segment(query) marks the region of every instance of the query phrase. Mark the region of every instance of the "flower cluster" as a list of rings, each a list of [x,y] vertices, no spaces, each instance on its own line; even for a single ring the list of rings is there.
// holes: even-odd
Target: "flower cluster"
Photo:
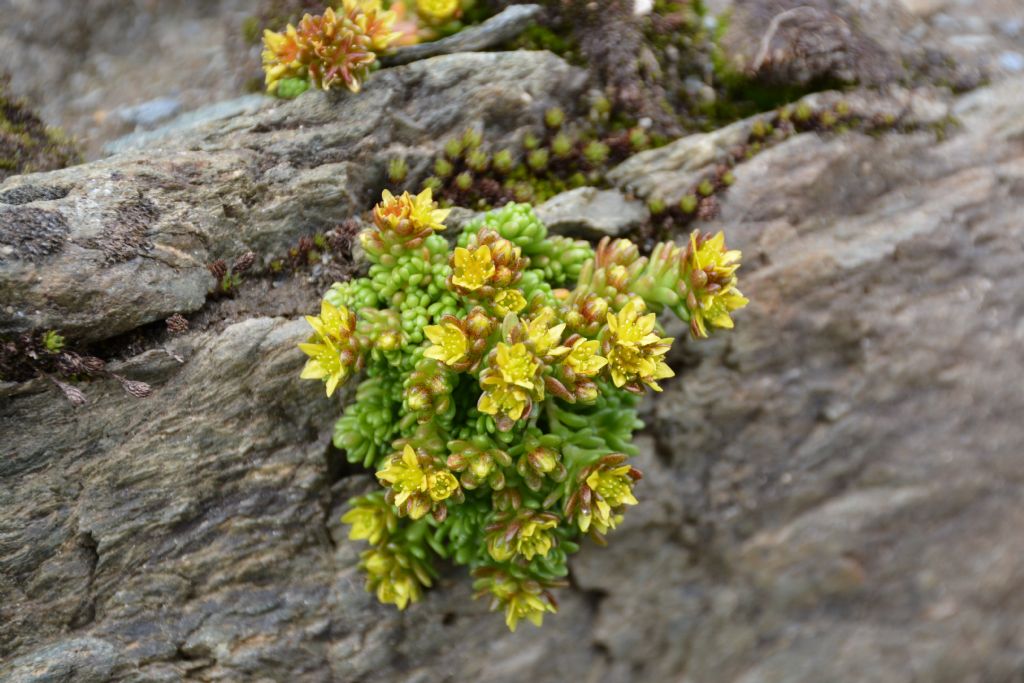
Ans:
[[[638,499],[634,489],[642,474],[628,463],[636,451],[630,437],[641,425],[636,412],[638,397],[674,374],[667,357],[674,340],[662,334],[656,314],[668,308],[690,325],[694,338],[733,324],[731,313],[746,303],[735,283],[740,254],[726,249],[722,236],[691,235],[686,247],[662,243],[647,258],[628,240],[604,241],[594,250],[585,243],[550,236],[528,205],[510,204],[467,223],[453,247],[439,234],[448,211],[437,208],[428,189],[418,196],[385,194],[359,238],[371,263],[368,276],[331,287],[318,316],[308,318],[314,334],[301,348],[309,357],[302,376],[323,381],[328,395],[353,374],[365,373],[335,430],[334,441],[350,460],[373,468],[384,491],[357,499],[343,520],[352,526],[351,538],[371,543],[361,559],[370,592],[400,608],[418,600],[432,578],[431,559],[443,558],[471,567],[479,594],[489,596],[512,630],[523,618],[536,624],[558,607],[550,591],[567,575],[567,558],[585,535],[602,543]]]
[[[295,96],[310,85],[326,91],[339,84],[354,92],[359,91],[379,53],[386,51],[399,34],[391,32],[395,17],[393,12],[383,10],[379,0],[343,0],[339,9],[327,8],[322,15],[305,15],[296,27],[289,24],[283,32],[265,31],[262,57],[268,91],[285,96]]]

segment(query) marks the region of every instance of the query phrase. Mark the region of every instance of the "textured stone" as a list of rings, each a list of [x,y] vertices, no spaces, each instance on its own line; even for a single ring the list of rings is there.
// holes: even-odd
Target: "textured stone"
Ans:
[[[542,13],[542,6],[534,4],[516,4],[508,7],[479,25],[471,26],[450,36],[434,41],[396,49],[394,54],[382,57],[381,62],[387,66],[399,65],[439,55],[473,51],[484,51],[509,41],[516,37],[531,25],[536,23]]]
[[[679,342],[671,358],[681,377],[643,407],[649,430],[639,436],[640,501],[604,549],[587,544],[572,564],[574,588],[560,591],[561,613],[512,635],[476,601],[462,572],[448,570],[422,603],[400,614],[363,592],[355,564],[361,544],[347,542],[338,520],[347,498],[373,484],[342,466],[328,439],[339,405],[297,377],[303,358],[293,347],[307,332],[302,320],[256,317],[178,336],[113,368],[154,384],[153,397],[137,402],[109,379],[90,383],[88,406],[75,410],[41,380],[2,387],[0,486],[0,677],[11,681],[394,680],[783,682],[1013,680],[1024,652],[1024,581],[1020,443],[1024,442],[1020,310],[1024,189],[1024,80],[976,92],[954,103],[963,127],[939,143],[932,134],[799,135],[737,167],[717,224],[745,254],[742,283],[752,305],[737,316],[737,330],[700,344]]]
[[[197,128],[210,123],[243,115],[252,115],[269,103],[266,95],[261,94],[257,95],[253,94],[214,103],[183,114],[154,129],[133,133],[110,141],[103,146],[104,153],[108,155],[143,150],[155,145],[166,142],[169,138],[191,133]]]
[[[228,40],[231,35],[240,36],[243,19],[254,11],[250,0],[209,0],[200,4],[189,0],[93,0],[89,2],[57,3],[5,0],[0,3],[0,71],[12,74],[12,91],[29,99],[48,124],[61,127],[84,145],[87,158],[96,157],[105,141],[132,131],[137,126],[155,123],[119,116],[118,112],[160,98],[173,97],[185,111],[240,94],[241,84],[259,64],[258,52],[239,40]]]
[[[771,119],[771,112],[754,116],[713,131],[686,136],[663,147],[635,154],[609,172],[607,180],[626,191],[645,197],[657,197],[669,204],[676,203],[714,170],[716,165],[729,162],[736,151],[748,143],[754,123]],[[806,96],[793,105],[792,110],[805,105],[812,112],[833,110],[842,105],[851,117],[864,121],[888,121],[893,128],[923,128],[940,126],[947,122],[951,111],[944,91],[926,87],[912,89],[889,87],[882,92],[871,90],[858,90],[849,92],[827,91]]]
[[[1024,365],[1013,349],[1024,333],[1012,292],[1018,289],[1024,201],[1024,155],[1020,119],[1024,82],[1018,80],[962,99],[954,110],[964,123],[961,132],[939,145],[931,133],[876,138],[799,136],[739,167],[717,224],[745,254],[744,291],[753,301],[732,335],[684,350],[690,374],[654,403],[653,432],[687,496],[684,515],[702,539],[687,578],[609,606],[609,617],[650,625],[650,633],[669,633],[674,619],[687,625],[687,681],[892,681],[1009,680],[1020,674],[1024,624],[1012,604],[1022,587],[1024,546],[1012,530],[1022,522],[1021,493],[1005,483],[1023,473],[1017,451],[1024,429],[1013,417],[1024,405],[1018,385]],[[668,592],[691,598],[672,615],[645,607]],[[649,548],[666,546],[649,537]]]
[[[834,80],[875,84],[891,81],[903,75],[894,40],[887,40],[900,26],[906,30],[914,19],[909,13],[901,12],[898,3],[886,3],[873,11],[887,13],[883,20],[868,22],[855,2],[768,0],[749,0],[737,3],[724,43],[732,64],[737,69],[777,83],[807,85],[816,80]]]
[[[269,284],[263,306],[124,354],[111,368],[154,385],[150,399],[130,399],[111,378],[83,383],[90,403],[76,410],[42,379],[0,387],[0,678],[13,681],[548,681],[734,683],[861,681],[932,683],[1018,680],[1024,658],[1024,493],[1021,303],[1024,267],[1024,80],[1017,78],[947,102],[894,90],[862,100],[876,112],[910,111],[923,128],[912,133],[798,135],[739,165],[715,223],[745,255],[741,285],[753,303],[737,316],[737,330],[698,344],[679,341],[670,359],[680,377],[643,407],[639,499],[605,549],[587,543],[572,563],[572,587],[559,592],[561,611],[537,630],[525,624],[515,635],[471,597],[470,580],[448,567],[423,602],[400,613],[364,593],[355,564],[363,544],[348,542],[338,520],[348,498],[372,486],[371,478],[344,465],[328,439],[341,405],[298,377],[305,323],[272,314]],[[15,178],[0,188],[1,273],[68,258],[66,286],[95,288],[88,330],[123,328],[152,318],[130,311],[153,302],[104,299],[104,288],[147,289],[133,268],[167,243],[194,249],[196,265],[258,245],[269,251],[347,214],[351,182],[372,185],[394,151],[428,154],[450,128],[478,119],[503,134],[538,119],[554,72],[575,74],[553,57],[461,56],[449,76],[477,90],[468,103],[419,66],[374,74],[389,91],[361,100],[310,96],[178,136],[146,151],[65,172]],[[712,169],[731,131],[646,153],[617,169],[616,184],[670,193]],[[154,272],[168,297],[182,297],[173,280],[199,281],[185,265]],[[59,299],[37,299],[32,320],[54,320],[72,305]],[[488,63],[511,74],[491,90],[472,73]],[[941,140],[930,127],[951,113],[960,121]],[[33,282],[4,279],[3,306],[22,289]]]
[[[835,82],[877,85],[895,82],[928,82],[954,85],[959,88],[973,87],[983,80],[978,59],[958,64],[945,53],[947,37],[932,33],[927,25],[899,2],[876,2],[864,0],[737,0],[733,5],[728,29],[722,40],[726,63],[736,72],[764,82],[791,87],[806,87]]]
[[[169,315],[199,309],[213,283],[205,265],[217,258],[230,259],[251,249],[264,258],[283,255],[300,236],[333,227],[346,218],[370,208],[382,184],[387,162],[397,154],[423,160],[438,152],[447,135],[470,126],[480,127],[494,145],[503,145],[524,126],[539,123],[547,107],[568,105],[583,89],[583,73],[547,52],[469,53],[434,58],[379,72],[357,97],[311,92],[289,103],[269,100],[255,113],[207,123],[125,155],[55,172],[12,178],[0,187],[0,197],[19,197],[16,208],[0,208],[0,288],[6,292],[0,310],[0,332],[57,328],[86,341],[106,338]],[[15,238],[7,227],[40,222],[67,227],[28,238]],[[63,196],[54,196],[45,188],[62,187]]]
[[[595,240],[605,236],[616,237],[638,227],[649,219],[649,214],[643,202],[627,198],[617,190],[601,190],[591,187],[581,187],[557,195],[538,207],[536,211],[538,216],[553,233]]]

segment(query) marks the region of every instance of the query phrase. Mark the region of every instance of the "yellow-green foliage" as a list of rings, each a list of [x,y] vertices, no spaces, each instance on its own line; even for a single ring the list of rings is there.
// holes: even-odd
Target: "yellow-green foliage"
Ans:
[[[726,250],[722,234],[707,237],[694,230],[684,247],[662,242],[647,258],[629,240],[604,240],[595,250],[585,242],[549,235],[528,205],[510,204],[466,224],[454,248],[438,234],[449,211],[437,208],[429,189],[419,195],[385,196],[359,238],[372,264],[367,277],[334,286],[324,297],[319,316],[308,318],[314,334],[301,348],[309,357],[302,376],[323,381],[329,397],[347,378],[366,373],[335,430],[335,443],[353,461],[375,469],[382,491],[356,499],[343,519],[352,526],[350,537],[372,544],[361,556],[369,591],[402,609],[419,598],[432,581],[434,558],[446,558],[472,569],[478,593],[503,610],[511,630],[522,618],[539,625],[544,614],[557,611],[551,591],[567,574],[566,560],[586,534],[602,542],[638,500],[634,490],[641,474],[630,465],[632,433],[642,425],[635,414],[638,397],[674,375],[665,358],[674,340],[664,336],[655,315],[667,307],[687,323],[696,339],[733,325],[731,313],[747,304],[736,286],[740,252]]]

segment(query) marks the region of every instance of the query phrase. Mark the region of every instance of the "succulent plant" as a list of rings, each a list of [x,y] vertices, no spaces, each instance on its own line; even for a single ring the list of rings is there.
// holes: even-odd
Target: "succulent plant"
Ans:
[[[536,624],[558,608],[552,590],[563,584],[567,559],[586,535],[603,543],[629,508],[640,503],[636,489],[642,475],[628,461],[637,451],[630,438],[641,425],[636,410],[639,397],[674,375],[666,356],[674,340],[663,335],[655,314],[668,308],[689,324],[695,339],[733,324],[731,313],[747,304],[735,280],[740,254],[725,247],[723,236],[693,233],[685,246],[661,242],[647,258],[629,240],[603,240],[595,250],[588,243],[550,235],[528,205],[511,203],[466,223],[453,248],[440,234],[447,212],[435,207],[429,190],[417,196],[385,194],[360,238],[371,264],[369,276],[333,286],[325,295],[319,316],[308,318],[314,334],[301,348],[309,358],[301,376],[322,381],[329,397],[344,381],[365,373],[335,429],[334,442],[351,460],[373,468],[384,491],[355,499],[342,520],[352,526],[350,538],[371,543],[361,560],[370,592],[402,609],[419,600],[433,579],[432,561],[447,558],[472,570],[478,595],[489,597],[513,631],[523,618]]]

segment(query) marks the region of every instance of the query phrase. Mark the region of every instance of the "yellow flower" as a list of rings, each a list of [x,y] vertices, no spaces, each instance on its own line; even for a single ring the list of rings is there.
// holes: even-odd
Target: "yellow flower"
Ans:
[[[550,307],[545,307],[526,325],[527,339],[531,345],[534,353],[538,356],[544,356],[549,354],[560,355],[568,351],[564,346],[556,349],[561,339],[561,335],[566,326],[564,322],[550,327],[548,326],[555,319],[555,313]]]
[[[546,556],[555,543],[554,536],[549,532],[559,524],[556,515],[526,511],[509,520],[490,526],[487,540],[488,552],[498,563],[509,560],[518,554],[530,562],[535,556]]]
[[[537,387],[535,375],[539,367],[539,363],[522,342],[510,346],[500,341],[495,348],[495,361],[496,367],[505,383],[514,385],[529,390],[533,390]]]
[[[641,316],[640,314],[645,310],[645,303],[638,297],[634,297],[622,308],[618,314],[607,313],[607,323],[610,330],[616,339],[617,343],[635,346],[642,346],[657,342],[658,338],[654,332],[656,317],[654,313]]]
[[[445,322],[440,325],[429,325],[424,328],[424,332],[433,345],[424,352],[425,357],[440,361],[450,366],[465,358],[469,349],[469,342],[463,330],[457,325],[451,322]]]
[[[401,455],[392,457],[385,468],[377,472],[376,476],[383,482],[387,482],[394,493],[394,504],[400,507],[408,503],[402,512],[407,512],[412,519],[419,519],[431,511],[434,503],[440,503],[453,495],[459,488],[458,482],[449,471],[423,466],[419,457],[411,446],[406,444]]]
[[[623,505],[634,505],[639,503],[632,492],[633,480],[628,473],[633,469],[628,465],[623,465],[610,469],[597,468],[586,478],[586,485],[594,492],[592,514],[593,522],[601,527],[614,528],[618,520],[612,515],[612,510]],[[589,516],[580,518],[581,531],[586,532],[591,520]]]
[[[459,487],[457,479],[449,472],[445,470],[441,470],[433,472],[427,476],[427,489],[431,499],[438,502],[445,500],[451,496]]]
[[[448,20],[453,19],[460,8],[460,4],[459,0],[416,0],[416,10],[419,15],[430,22],[438,24],[447,22]]]
[[[375,474],[379,479],[390,484],[395,493],[395,505],[401,505],[412,495],[419,492],[426,492],[428,488],[427,474],[421,466],[418,456],[412,447],[406,444],[401,457],[394,457],[388,462],[387,466]]]
[[[477,405],[481,412],[491,415],[504,415],[513,421],[520,419],[531,405],[531,395],[539,399],[543,398],[544,392],[543,382],[537,375],[540,363],[522,342],[511,345],[499,341],[493,352],[493,365],[480,374],[480,384],[483,390]]]
[[[661,338],[654,332],[656,314],[639,315],[644,311],[644,301],[638,297],[630,300],[618,314],[608,313],[607,323],[610,334],[610,349],[607,355],[607,365],[614,384],[619,388],[628,383],[634,385],[638,381],[646,384],[656,391],[662,391],[656,380],[674,376],[673,372],[663,360],[671,345],[673,338]]]
[[[523,414],[531,402],[528,393],[521,388],[505,384],[499,380],[492,386],[484,386],[484,390],[479,399],[477,407],[480,412],[491,415],[506,415],[513,421],[518,420]],[[483,376],[480,384],[485,384],[486,380]]]
[[[724,233],[720,232],[698,246],[698,234],[695,230],[690,237],[689,259],[687,265],[693,298],[688,297],[687,306],[691,316],[691,329],[695,337],[708,337],[708,325],[729,329],[735,327],[729,313],[746,306],[749,301],[737,288],[736,270],[740,267],[741,252],[737,250],[725,250]]]
[[[452,282],[456,285],[471,291],[478,289],[486,284],[495,273],[495,267],[491,259],[490,247],[485,245],[478,248],[473,252],[461,247],[457,247],[454,252]]]
[[[327,8],[322,15],[304,15],[297,27],[289,25],[282,33],[264,32],[263,66],[269,91],[276,91],[282,78],[305,78],[316,86],[327,90],[340,81],[352,92],[359,92],[362,81],[369,75],[370,67],[376,60],[376,54],[387,49],[400,34],[391,31],[396,16],[394,12],[383,11],[379,2],[368,0],[345,0],[337,13],[333,8]]]
[[[641,473],[626,463],[628,457],[618,452],[603,457],[580,472],[577,479],[579,483],[565,500],[564,511],[565,519],[574,519],[582,532],[595,531],[602,535],[615,527],[621,520],[623,506],[634,505],[638,502],[633,494],[634,483],[642,477]]]
[[[300,76],[304,67],[299,60],[301,48],[298,35],[294,26],[288,25],[284,33],[278,33],[268,30],[264,30],[263,39],[265,48],[262,54],[263,66],[266,73],[265,78],[268,92],[276,91],[279,81],[284,78],[292,78]]]
[[[422,586],[431,586],[430,577],[423,565],[413,557],[402,551],[389,548],[372,548],[361,554],[360,567],[367,572],[366,591],[375,592],[378,600],[386,604],[395,604],[400,610],[404,610],[408,604],[418,602],[422,597]]]
[[[373,545],[379,545],[396,524],[396,517],[390,506],[382,500],[376,500],[370,498],[360,500],[347,512],[342,516],[341,521],[352,526],[348,538],[352,540],[366,540]]]
[[[485,567],[474,571],[474,575],[478,579],[474,582],[475,598],[489,595],[492,599],[491,604],[492,611],[503,606],[506,616],[506,624],[511,631],[515,631],[517,625],[520,620],[525,619],[537,626],[542,626],[544,613],[557,613],[556,601],[547,589],[566,584],[556,581],[541,581],[516,578],[502,570],[490,567]]]
[[[356,24],[365,35],[370,39],[369,46],[373,52],[380,53],[386,50],[400,37],[402,33],[391,31],[398,17],[394,11],[383,11],[381,0],[344,0],[342,7],[343,12],[349,20]]]
[[[518,313],[526,307],[527,303],[522,293],[516,289],[506,289],[499,292],[494,299],[494,307],[497,313],[503,317],[510,313]]]
[[[350,339],[355,327],[354,317],[344,306],[336,307],[325,299],[321,303],[321,312],[319,316],[305,316],[306,320],[318,335],[336,342],[343,342]]]
[[[380,227],[395,230],[405,221],[408,225],[403,229],[412,234],[428,231],[442,231],[446,228],[443,223],[452,209],[439,209],[433,199],[431,189],[427,188],[417,195],[411,195],[408,191],[397,197],[385,189],[382,193],[382,200],[374,209],[374,217]]]
[[[506,615],[506,623],[511,632],[515,632],[518,622],[524,618],[540,628],[543,622],[544,613],[553,613],[557,611],[553,604],[537,595],[525,592],[518,592],[509,597],[505,607]]]
[[[595,340],[580,340],[574,344],[563,362],[577,375],[589,377],[595,376],[601,369],[607,365],[608,360],[598,354],[600,343]]]
[[[349,368],[342,363],[339,351],[330,340],[321,338],[319,342],[300,343],[299,348],[309,357],[300,375],[300,379],[320,379],[326,381],[326,393],[328,397],[332,396],[336,389],[349,376]]]
[[[355,326],[355,318],[345,307],[337,308],[325,300],[322,304],[320,316],[306,316],[307,321],[315,332],[313,340],[299,344],[299,348],[309,357],[300,375],[301,379],[317,379],[325,381],[327,397],[331,397],[339,385],[348,379],[358,359],[358,349],[352,336]]]

